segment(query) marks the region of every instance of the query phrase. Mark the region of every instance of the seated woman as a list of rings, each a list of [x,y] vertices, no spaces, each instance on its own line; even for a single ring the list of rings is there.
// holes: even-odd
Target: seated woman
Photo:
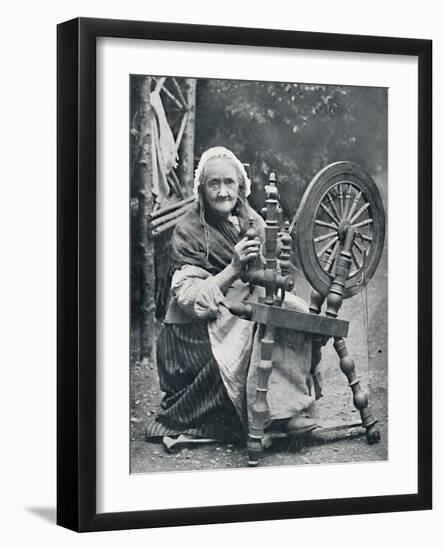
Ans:
[[[260,246],[264,239],[264,221],[248,204],[247,197],[250,193],[250,182],[243,166],[233,153],[222,147],[213,147],[203,154],[195,174],[194,191],[197,199],[174,229],[170,245],[169,293],[164,322],[157,345],[157,365],[161,389],[165,394],[161,403],[162,411],[146,428],[147,437],[184,434],[233,441],[245,441],[251,416],[249,410],[256,394],[256,370],[260,360],[260,335],[254,323],[233,316],[229,311],[229,304],[246,298],[255,300],[265,291],[257,286],[250,295],[249,286],[240,280],[243,269],[252,262],[260,263]],[[266,426],[275,421],[290,434],[313,429],[317,424],[306,415],[300,414],[315,401],[313,380],[311,374],[311,344],[302,333],[280,329],[276,331],[272,370],[267,397],[270,413]],[[300,311],[309,311],[306,303],[296,296],[286,294],[285,304]],[[249,240],[245,237],[251,218],[258,235],[257,239]]]

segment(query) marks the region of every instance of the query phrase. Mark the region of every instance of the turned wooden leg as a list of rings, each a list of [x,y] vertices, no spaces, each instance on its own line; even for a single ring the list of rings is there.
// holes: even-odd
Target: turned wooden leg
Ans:
[[[309,309],[310,313],[315,314],[320,314],[322,306],[326,298],[325,296],[316,291],[317,290],[312,289],[310,299],[310,305]]]
[[[310,370],[313,380],[315,394],[315,398],[318,399],[322,397],[321,389],[316,372],[321,359],[321,348],[325,345],[329,338],[317,335],[311,335],[311,368]],[[312,289],[311,293],[309,310],[311,314],[320,314],[322,306],[327,296],[325,296]]]
[[[340,358],[340,368],[347,378],[353,393],[353,402],[355,407],[359,410],[363,427],[365,428],[367,440],[369,444],[377,443],[380,439],[380,433],[376,427],[377,420],[371,414],[368,407],[368,398],[366,393],[361,389],[360,382],[355,373],[355,364],[353,359],[349,356],[344,338],[334,338],[334,347]]]
[[[322,355],[321,350],[325,343],[324,338],[320,337],[311,337],[311,367],[310,372],[312,377],[314,388],[315,399],[318,400],[323,396],[321,391],[321,387],[318,378],[317,372],[317,368],[321,360]]]
[[[263,446],[262,444],[264,432],[264,424],[269,416],[269,408],[267,400],[268,383],[272,370],[272,354],[274,343],[274,330],[272,326],[268,325],[261,340],[261,352],[260,363],[257,369],[257,384],[255,400],[251,408],[252,422],[249,428],[248,449],[248,462],[249,466],[257,466],[263,451]]]

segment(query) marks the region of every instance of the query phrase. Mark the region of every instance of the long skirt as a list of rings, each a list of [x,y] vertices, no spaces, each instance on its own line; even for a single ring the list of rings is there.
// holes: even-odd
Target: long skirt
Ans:
[[[234,407],[221,377],[219,368],[212,352],[206,321],[197,321],[189,324],[163,324],[157,345],[157,366],[161,390],[165,393],[161,403],[162,409],[155,420],[146,426],[146,437],[155,437],[166,435],[186,434],[214,438],[219,440],[234,441],[244,440],[245,435],[242,423]]]

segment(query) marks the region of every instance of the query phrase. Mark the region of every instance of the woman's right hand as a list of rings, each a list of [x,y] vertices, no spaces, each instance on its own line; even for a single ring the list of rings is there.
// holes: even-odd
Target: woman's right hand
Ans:
[[[249,261],[254,262],[258,256],[260,247],[260,242],[258,239],[254,239],[250,240],[246,237],[245,237],[237,243],[234,248],[234,252],[233,257],[231,261],[231,265],[236,273],[239,274],[247,264]]]

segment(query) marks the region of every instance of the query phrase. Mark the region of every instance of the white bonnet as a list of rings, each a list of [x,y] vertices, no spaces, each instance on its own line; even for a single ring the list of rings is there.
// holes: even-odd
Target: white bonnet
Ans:
[[[195,197],[198,198],[198,189],[200,185],[205,166],[208,161],[215,158],[225,158],[231,160],[235,165],[237,170],[244,182],[245,197],[250,195],[251,182],[250,181],[243,165],[240,161],[231,151],[224,147],[218,146],[209,149],[204,152],[201,157],[197,168],[195,172],[193,193]]]

